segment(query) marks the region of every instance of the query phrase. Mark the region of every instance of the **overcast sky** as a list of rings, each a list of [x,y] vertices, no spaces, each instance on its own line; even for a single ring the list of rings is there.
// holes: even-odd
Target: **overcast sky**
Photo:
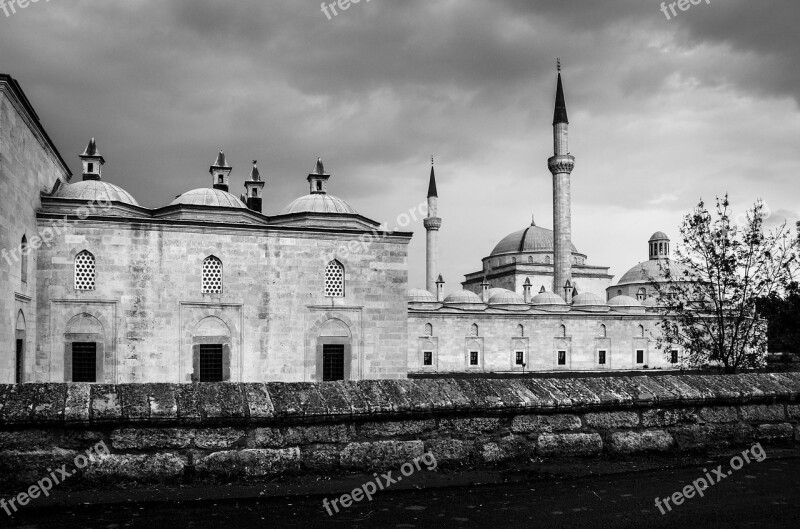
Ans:
[[[364,0],[328,19],[317,0],[101,0],[42,0],[6,17],[0,10],[0,72],[12,74],[21,84],[59,150],[80,179],[78,156],[93,135],[106,159],[103,178],[130,191],[144,207],[166,206],[180,192],[210,185],[208,167],[222,148],[233,166],[232,191],[238,195],[254,158],[266,180],[265,214],[274,214],[308,189],[305,178],[319,155],[332,175],[328,191],[346,200],[360,213],[394,227],[397,217],[425,200],[431,153],[436,155],[441,218],[441,270],[451,292],[504,235],[528,225],[533,213],[539,226],[552,227],[551,177],[546,160],[552,153],[552,119],[555,88],[555,57],[561,57],[570,123],[570,147],[577,164],[572,176],[573,240],[590,264],[608,266],[617,278],[647,255],[646,240],[657,229],[676,239],[681,218],[701,197],[708,200],[727,192],[740,211],[761,197],[773,212],[772,223],[797,220],[800,203],[800,66],[799,1],[705,0],[667,19],[656,0]],[[424,286],[424,230],[420,220],[407,228],[416,232],[410,248],[410,286]]]

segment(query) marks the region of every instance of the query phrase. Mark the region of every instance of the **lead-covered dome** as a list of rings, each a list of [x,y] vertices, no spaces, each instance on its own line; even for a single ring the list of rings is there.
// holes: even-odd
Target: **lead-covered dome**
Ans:
[[[99,180],[86,180],[64,185],[62,185],[52,196],[56,198],[73,199],[100,202],[120,202],[136,206],[140,205],[132,195],[120,187],[110,183]]]
[[[205,188],[201,188],[185,192],[172,201],[170,205],[182,204],[232,208],[236,208],[247,209],[246,205],[240,200],[233,195],[219,189]]]
[[[546,253],[552,253],[554,250],[554,236],[553,231],[532,224],[532,225],[508,235],[499,242],[492,251],[490,256],[495,256],[510,253],[541,252]],[[574,244],[571,244],[571,253],[579,253]]]
[[[578,307],[600,307],[608,305],[603,298],[598,295],[591,292],[585,292],[577,295],[573,297],[573,306]]]
[[[489,298],[489,305],[525,305],[524,299],[518,294],[512,291],[505,289],[492,289],[497,291],[492,293]]]
[[[280,214],[305,213],[333,213],[356,214],[355,210],[343,200],[333,195],[319,193],[317,194],[309,194],[298,198],[293,201],[282,210]]]
[[[664,281],[664,270],[669,270],[672,279],[678,281],[684,280],[683,272],[687,269],[685,266],[675,261],[667,259],[653,260],[639,263],[627,271],[621,278],[617,284],[619,286],[630,284],[647,283],[652,278],[658,281]]]
[[[551,292],[541,292],[532,298],[531,302],[533,305],[548,306],[556,305],[559,306],[565,306],[566,304],[562,298],[556,294]]]
[[[412,303],[436,303],[437,299],[435,295],[430,292],[426,290],[417,288],[409,289],[408,297],[408,301]]]
[[[483,304],[481,298],[476,294],[470,291],[465,290],[461,290],[450,294],[445,298],[444,303],[447,304]]]

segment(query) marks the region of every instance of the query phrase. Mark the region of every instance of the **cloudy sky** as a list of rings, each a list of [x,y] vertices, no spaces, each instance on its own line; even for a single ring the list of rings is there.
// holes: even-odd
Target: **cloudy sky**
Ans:
[[[577,160],[573,178],[573,241],[594,265],[609,266],[616,277],[647,256],[646,238],[659,229],[676,238],[682,216],[702,197],[708,200],[727,192],[740,210],[762,197],[773,213],[772,223],[796,221],[800,207],[800,67],[799,1],[705,0],[667,19],[656,0],[364,0],[328,19],[317,0],[49,0],[42,0],[6,17],[0,10],[0,70],[19,80],[60,151],[79,178],[78,155],[93,135],[106,159],[104,178],[125,188],[147,207],[165,206],[181,191],[210,185],[208,168],[220,148],[234,167],[232,189],[238,194],[254,158],[267,182],[265,213],[273,214],[308,189],[305,177],[321,155],[332,177],[329,189],[363,214],[394,227],[398,215],[416,207],[426,196],[430,153],[436,154],[440,201],[442,270],[450,292],[506,234],[529,225],[532,213],[540,226],[552,227],[551,179],[546,162],[552,151],[552,120],[556,56],[562,59],[571,130],[571,150]],[[410,260],[411,286],[424,285],[424,228],[415,221]]]

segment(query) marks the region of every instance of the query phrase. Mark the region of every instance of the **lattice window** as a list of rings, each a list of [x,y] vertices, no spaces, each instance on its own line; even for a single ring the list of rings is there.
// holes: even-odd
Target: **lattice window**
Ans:
[[[92,253],[84,250],[75,257],[74,270],[74,286],[75,290],[79,290],[86,291],[95,289],[95,278],[96,274],[95,259]]]
[[[432,324],[428,323],[426,323],[425,326],[425,336],[433,336],[433,328]]]
[[[524,327],[522,324],[518,324],[516,328],[515,336],[516,335],[518,337],[523,337],[524,335]]]
[[[28,256],[28,248],[27,239],[25,235],[23,235],[20,246],[21,252],[21,280],[23,283],[27,282]]]
[[[222,281],[222,264],[221,260],[214,256],[209,256],[203,261],[202,280],[202,293],[222,293],[223,284]]]
[[[479,329],[477,324],[472,324],[470,330],[470,336],[475,337],[479,336]]]
[[[344,297],[345,293],[345,271],[343,265],[337,261],[333,260],[328,264],[325,273],[325,296],[332,297]]]

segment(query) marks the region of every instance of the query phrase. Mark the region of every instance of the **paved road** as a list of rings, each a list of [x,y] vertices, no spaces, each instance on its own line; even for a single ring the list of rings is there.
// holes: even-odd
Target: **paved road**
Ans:
[[[727,457],[697,467],[584,477],[564,480],[534,480],[505,484],[419,490],[388,490],[378,493],[371,502],[362,502],[330,517],[323,507],[321,496],[300,496],[257,499],[53,507],[25,511],[10,519],[1,512],[0,526],[35,528],[171,528],[327,528],[492,528],[607,527],[622,528],[663,527],[732,528],[743,527],[800,528],[800,459],[767,459],[761,463],[752,462],[708,489],[703,498],[695,496],[662,516],[654,504],[655,497],[669,496],[703,475],[702,467],[713,468],[722,463],[727,468]]]

